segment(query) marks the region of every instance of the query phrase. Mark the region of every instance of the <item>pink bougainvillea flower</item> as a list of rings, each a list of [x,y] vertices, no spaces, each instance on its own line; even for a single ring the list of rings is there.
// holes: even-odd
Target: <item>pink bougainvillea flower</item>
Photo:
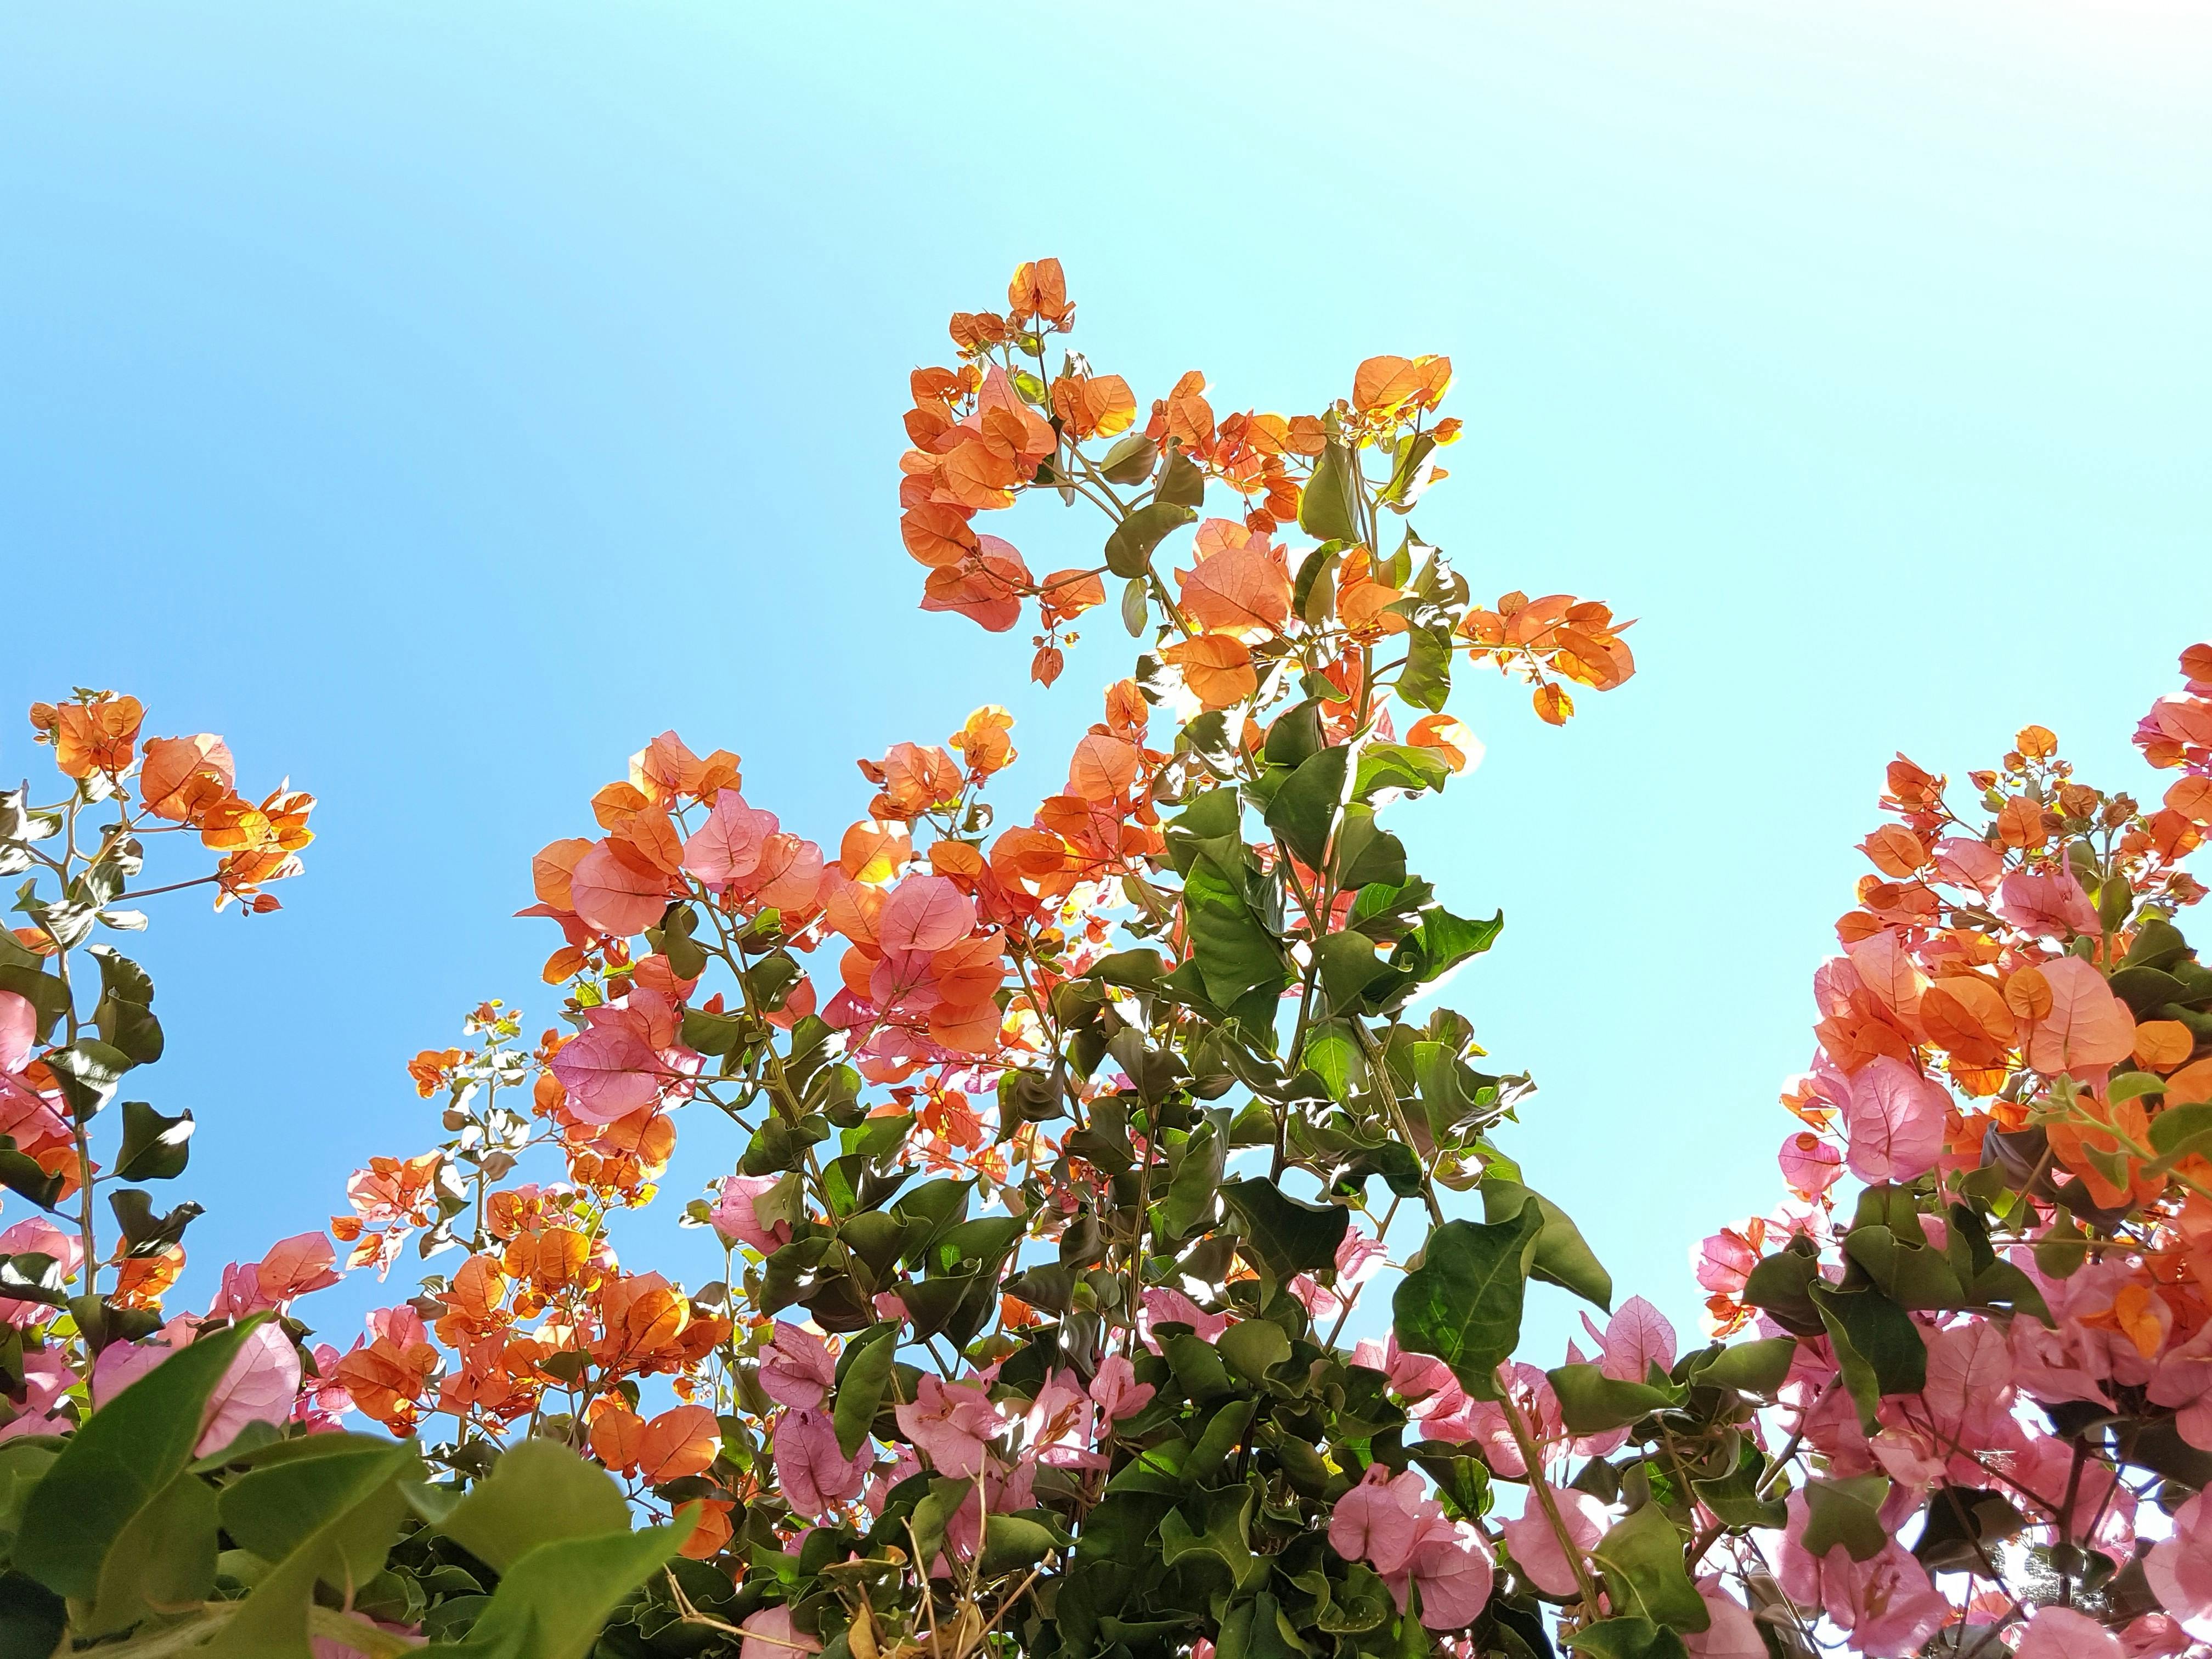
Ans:
[[[1942,1133],[1949,1098],[1944,1091],[1897,1059],[1878,1054],[1850,1079],[1850,1097],[1845,1113],[1848,1163],[1852,1173],[1869,1183],[1909,1182],[1933,1169],[1942,1149]]]
[[[779,1219],[771,1224],[762,1221],[757,1206],[757,1200],[781,1184],[781,1177],[769,1176],[735,1176],[726,1177],[720,1184],[718,1199],[711,1209],[711,1224],[719,1237],[745,1244],[766,1255],[789,1242],[793,1232],[789,1222]]]
[[[969,1480],[983,1471],[986,1448],[1004,1426],[984,1390],[973,1383],[946,1383],[925,1373],[919,1382],[915,1401],[897,1403],[894,1412],[902,1431],[942,1477]]]
[[[2064,940],[2076,934],[2098,933],[2100,925],[2096,908],[2073,873],[2062,866],[2043,873],[2017,871],[2003,877],[1992,908],[2000,918],[2031,933]]]
[[[2112,994],[2102,972],[2078,957],[2068,955],[2037,964],[2050,988],[2051,1005],[2048,1013],[2034,1024],[2027,1054],[2030,1066],[2048,1073],[2094,1072],[2128,1059],[2135,1041],[2134,1020],[2126,1005]]]
[[[747,1617],[739,1627],[743,1635],[739,1659],[795,1659],[795,1656],[820,1652],[821,1643],[795,1629],[788,1607],[781,1604],[758,1610]]]
[[[13,992],[0,990],[0,1073],[19,1073],[35,1044],[37,1028],[36,1010],[27,999]]]
[[[1157,1392],[1152,1385],[1136,1382],[1133,1363],[1124,1355],[1114,1354],[1103,1360],[1089,1389],[1090,1395],[1110,1421],[1118,1421],[1141,1411]]]
[[[37,1253],[54,1259],[65,1278],[74,1278],[83,1261],[82,1243],[75,1232],[67,1232],[40,1218],[33,1217],[16,1223],[0,1232],[0,1256]],[[52,1316],[53,1310],[43,1303],[0,1297],[0,1325],[21,1327],[40,1323]]]
[[[2166,1611],[2183,1621],[2212,1620],[2212,1498],[2201,1492],[2174,1513],[2172,1534],[2153,1547],[2144,1561],[2144,1571],[2152,1589]]]
[[[1949,1617],[1950,1607],[1919,1563],[1893,1536],[1876,1555],[1865,1561],[1854,1561],[1840,1542],[1818,1559],[1805,1552],[1801,1540],[1810,1515],[1802,1492],[1791,1496],[1778,1575],[1783,1589],[1802,1607],[1821,1607],[1838,1626],[1851,1634],[1853,1648],[1872,1659],[1900,1659],[1917,1651]]]
[[[804,1407],[819,1407],[835,1380],[836,1360],[822,1336],[778,1319],[770,1343],[761,1352],[760,1380],[763,1392],[780,1404]]]
[[[2015,1654],[2015,1659],[2127,1659],[2127,1655],[2118,1638],[2095,1620],[2075,1608],[2045,1605],[2035,1609]]]
[[[1419,1595],[1420,1623],[1431,1629],[1460,1628],[1471,1622],[1488,1600],[1494,1580],[1494,1567],[1487,1546],[1476,1528],[1449,1520],[1426,1491],[1420,1476],[1410,1471],[1394,1478],[1378,1463],[1336,1504],[1328,1534],[1331,1547],[1347,1560],[1366,1560],[1382,1577],[1401,1610],[1408,1605],[1408,1590]]]
[[[1046,1379],[1024,1419],[1023,1440],[1024,1455],[1048,1468],[1106,1468],[1110,1461],[1094,1449],[1097,1436],[1098,1406],[1068,1372],[1056,1370]]]
[[[1799,1196],[1810,1200],[1828,1190],[1844,1175],[1844,1152],[1832,1143],[1813,1133],[1801,1130],[1786,1137],[1778,1154],[1778,1163],[1786,1184]]]
[[[816,1521],[861,1492],[872,1456],[865,1445],[851,1460],[842,1455],[832,1420],[820,1411],[793,1407],[779,1416],[771,1439],[779,1488],[795,1512]]]
[[[670,899],[667,877],[642,871],[620,856],[608,841],[600,841],[580,859],[570,875],[570,891],[574,910],[591,928],[620,937],[632,937],[658,922]]]
[[[274,1321],[258,1326],[248,1336],[210,1395],[204,1412],[195,1455],[204,1456],[228,1447],[251,1422],[282,1424],[290,1419],[303,1372],[295,1347]]]
[[[1719,1574],[1705,1576],[1698,1580],[1698,1592],[1706,1607],[1710,1621],[1705,1632],[1681,1633],[1681,1641],[1692,1659],[1767,1659],[1768,1650],[1750,1611],[1725,1590]]]
[[[1528,1496],[1521,1517],[1500,1522],[1500,1529],[1516,1562],[1532,1583],[1548,1594],[1563,1596],[1573,1595],[1577,1589],[1577,1575],[1534,1492]],[[1586,1553],[1601,1541],[1612,1522],[1607,1508],[1591,1494],[1569,1488],[1553,1488],[1553,1495],[1565,1528],[1581,1553]]]
[[[1146,1346],[1155,1353],[1162,1352],[1152,1334],[1155,1327],[1164,1322],[1188,1325],[1200,1340],[1210,1342],[1218,1338],[1231,1322],[1227,1315],[1206,1313],[1182,1292],[1164,1287],[1157,1287],[1146,1291],[1139,1316],[1139,1333]]]
[[[683,868],[716,891],[732,884],[743,883],[757,871],[769,842],[779,831],[776,814],[749,806],[735,790],[720,791],[704,823],[684,842]]]
[[[1623,1303],[1601,1334],[1585,1314],[1583,1325],[1601,1349],[1601,1370],[1605,1376],[1621,1381],[1641,1382],[1646,1381],[1650,1367],[1656,1366],[1662,1375],[1671,1371],[1677,1358],[1677,1336],[1674,1328],[1655,1305],[1638,1295]]]

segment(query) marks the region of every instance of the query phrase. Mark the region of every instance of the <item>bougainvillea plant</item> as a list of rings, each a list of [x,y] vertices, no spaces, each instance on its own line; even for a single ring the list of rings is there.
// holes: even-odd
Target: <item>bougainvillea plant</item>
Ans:
[[[1195,372],[1151,406],[1065,347],[1074,310],[1052,260],[1018,270],[1005,311],[954,317],[955,365],[915,372],[899,495],[924,604],[1006,632],[1034,617],[1034,678],[1057,679],[1073,622],[1114,599],[1139,655],[1029,821],[996,829],[991,784],[1014,757],[1007,713],[980,709],[942,745],[903,742],[860,769],[872,796],[831,851],[746,801],[738,757],[657,738],[590,805],[599,833],[550,844],[532,872],[563,1024],[537,1039],[500,1003],[409,1067],[448,1138],[359,1170],[332,1230],[361,1273],[422,1257],[437,1269],[345,1352],[307,1346],[289,1304],[334,1261],[316,1234],[228,1271],[211,1315],[82,1336],[45,1303],[20,1328],[92,1390],[37,1419],[19,1487],[8,1607],[165,1653],[262,1619],[289,1648],[846,1659],[1495,1655],[1779,1656],[1826,1648],[2107,1658],[2185,1651],[2212,1612],[2205,1329],[2212,991],[2172,921],[2200,891],[2179,868],[2212,806],[2212,650],[2144,728],[2149,758],[2186,772],[2159,813],[2076,786],[2037,732],[1982,788],[1993,828],[1952,818],[1940,778],[1896,769],[1871,878],[1820,982],[1821,1062],[1790,1091],[1789,1206],[1710,1239],[1698,1255],[1718,1340],[1688,1347],[1641,1297],[1622,1302],[1563,1207],[1530,1189],[1497,1137],[1530,1092],[1435,995],[1502,926],[1454,913],[1380,815],[1448,786],[1480,752],[1446,700],[1477,665],[1518,678],[1547,722],[1634,672],[1620,622],[1601,603],[1512,593],[1485,607],[1410,519],[1453,438],[1444,359],[1371,358],[1317,415],[1217,414]],[[222,1341],[279,1348],[298,1371],[228,1449],[194,1443],[205,1394],[68,1578],[37,1539],[69,1459],[195,1363],[212,1389],[240,1363]],[[728,1173],[684,1208],[726,1264],[696,1288],[620,1260],[671,1159],[678,1117],[726,1149]],[[1041,492],[1105,514],[1099,564],[1038,575],[978,518]],[[1589,1304],[1592,1348],[1547,1371],[1516,1358],[1528,1286]],[[196,1594],[100,1601],[105,1574],[191,1548],[213,1563]],[[321,1495],[285,1549],[232,1521],[261,1500]],[[151,1443],[127,1420],[102,1454]]]

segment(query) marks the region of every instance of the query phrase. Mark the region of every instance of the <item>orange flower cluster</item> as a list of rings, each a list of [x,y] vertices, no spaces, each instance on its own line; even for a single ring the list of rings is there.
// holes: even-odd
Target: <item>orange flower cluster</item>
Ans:
[[[1632,623],[1614,621],[1610,608],[1601,602],[1578,600],[1568,595],[1550,595],[1534,599],[1516,592],[1503,595],[1494,609],[1470,609],[1459,628],[1470,642],[1474,660],[1492,660],[1504,671],[1517,671],[1534,682],[1533,702],[1539,716],[1550,724],[1561,725],[1574,713],[1571,696],[1547,675],[1555,675],[1600,691],[1617,688],[1636,670],[1631,648],[1620,636]]]
[[[282,786],[256,803],[234,793],[234,760],[222,738],[210,733],[146,740],[137,781],[143,809],[149,816],[198,830],[204,847],[224,854],[211,881],[217,886],[216,909],[238,898],[256,914],[281,908],[264,885],[300,873],[299,853],[314,839],[307,824],[315,798]],[[70,703],[33,703],[28,714],[35,738],[55,747],[57,769],[72,779],[103,778],[118,787],[137,758],[144,711],[139,699],[112,693],[83,691]]]

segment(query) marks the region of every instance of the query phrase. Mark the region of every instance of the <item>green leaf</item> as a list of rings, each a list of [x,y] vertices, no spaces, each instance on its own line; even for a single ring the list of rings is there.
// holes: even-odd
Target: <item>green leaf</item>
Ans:
[[[1381,792],[1389,790],[1409,795],[1442,789],[1450,775],[1449,766],[1434,750],[1402,744],[1371,744],[1362,750],[1352,790],[1353,799],[1371,804]]]
[[[1879,1513],[1890,1492],[1890,1480],[1881,1474],[1868,1474],[1847,1480],[1810,1479],[1804,1489],[1808,1517],[1802,1538],[1803,1547],[1817,1559],[1840,1543],[1854,1560],[1865,1561],[1880,1553],[1890,1540]]]
[[[1158,459],[1158,447],[1140,431],[1131,433],[1121,439],[1109,450],[1100,467],[1101,474],[1109,483],[1124,486],[1139,485],[1150,477]]]
[[[1613,1286],[1609,1273],[1601,1264],[1571,1219],[1553,1202],[1516,1181],[1493,1176],[1481,1183],[1486,1220],[1499,1221],[1522,1212],[1524,1204],[1534,1203],[1542,1219],[1530,1270],[1533,1277],[1566,1290],[1609,1312]]]
[[[0,1134],[0,1183],[49,1211],[55,1209],[64,1178],[60,1173],[49,1174],[36,1160],[17,1148],[13,1137]]]
[[[224,1528],[243,1547],[271,1563],[237,1611],[200,1652],[214,1659],[311,1659],[310,1620],[319,1581],[345,1600],[379,1572],[408,1514],[401,1481],[421,1467],[411,1446],[346,1434],[329,1437],[342,1443],[324,1447],[313,1443],[322,1437],[272,1445],[254,1468],[224,1491],[221,1503]]]
[[[1291,1197],[1271,1179],[1251,1177],[1222,1183],[1219,1189],[1222,1198],[1244,1223],[1244,1252],[1280,1284],[1298,1273],[1332,1267],[1350,1222],[1350,1212],[1340,1206],[1314,1203]]]
[[[250,1456],[250,1468],[223,1487],[221,1498],[222,1524],[237,1545],[273,1563],[283,1561],[392,1483],[422,1472],[412,1443],[351,1433],[333,1433],[275,1443]],[[404,1519],[406,1504],[396,1489],[355,1534],[383,1533],[368,1538],[335,1533],[327,1540],[326,1559],[314,1563],[318,1574],[337,1588],[364,1582],[382,1566],[385,1543]]]
[[[1348,744],[1322,749],[1301,763],[1275,793],[1266,811],[1265,822],[1301,861],[1316,870],[1322,867],[1329,836],[1344,796],[1344,787],[1351,751]]]
[[[1120,603],[1120,616],[1126,631],[1133,638],[1140,638],[1145,632],[1150,616],[1147,580],[1141,575],[1130,578],[1125,584]]]
[[[2167,1108],[2151,1121],[2149,1132],[2152,1146],[2160,1157],[2152,1169],[2161,1173],[2193,1152],[2212,1152],[2212,1103],[2195,1103]]]
[[[979,1568],[986,1577],[1024,1571],[1041,1562],[1048,1553],[1061,1547],[1061,1539],[1050,1528],[1032,1519],[1016,1515],[989,1514],[985,1519],[984,1547]]]
[[[1502,910],[1484,921],[1460,917],[1437,905],[1421,911],[1420,921],[1414,932],[1399,944],[1391,958],[1392,965],[1410,973],[1423,982],[1432,981],[1468,957],[1488,950],[1503,931]]]
[[[1452,647],[1449,636],[1443,629],[1415,624],[1407,629],[1407,656],[1396,684],[1397,695],[1408,704],[1440,712],[1445,708],[1450,692]]]
[[[553,1441],[531,1437],[514,1445],[499,1458],[489,1477],[443,1513],[424,1514],[435,1528],[503,1574],[532,1549],[552,1541],[592,1537],[625,1528],[629,1513],[620,1488],[604,1470]],[[419,1510],[424,1510],[424,1489],[409,1494]]]
[[[1289,1338],[1281,1327],[1270,1319],[1253,1317],[1231,1325],[1222,1334],[1217,1346],[1230,1364],[1255,1383],[1261,1382],[1269,1370],[1290,1358],[1291,1351]]]
[[[1711,1614],[1683,1564],[1684,1539],[1664,1510],[1657,1503],[1649,1503],[1613,1528],[1591,1551],[1615,1611],[1641,1616],[1679,1632],[1702,1632],[1709,1627]]]
[[[1152,550],[1170,533],[1197,518],[1192,507],[1156,501],[1135,509],[1116,526],[1105,543],[1104,559],[1110,573],[1127,579],[1146,575]]]
[[[179,1612],[204,1601],[212,1594],[216,1578],[219,1523],[216,1492],[204,1480],[188,1470],[179,1474],[125,1524],[102,1565],[94,1607],[77,1634],[89,1636],[118,1633],[149,1618]]]
[[[1202,505],[1206,484],[1204,471],[1187,455],[1179,443],[1171,441],[1167,452],[1165,465],[1153,495],[1156,501],[1195,509]]]
[[[1159,1208],[1164,1231],[1171,1240],[1180,1240],[1199,1228],[1212,1213],[1213,1202],[1226,1162],[1227,1146],[1212,1121],[1201,1123],[1183,1143]]]
[[[125,1182],[170,1179],[182,1174],[188,1164],[190,1140],[195,1123],[189,1109],[175,1117],[164,1116],[145,1102],[125,1101],[121,1106],[124,1131],[113,1177]]]
[[[1451,1220],[1434,1229],[1423,1249],[1421,1264],[1407,1273],[1393,1297],[1394,1323],[1401,1346],[1409,1350],[1444,1358],[1469,1390],[1486,1399],[1496,1397],[1495,1370],[1517,1346],[1527,1279],[1545,1222],[1540,1206],[1528,1202],[1510,1219],[1486,1224]]]
[[[1846,1292],[1820,1280],[1807,1290],[1836,1353],[1841,1375],[1856,1405],[1863,1425],[1870,1435],[1877,1431],[1875,1414],[1881,1395],[1920,1393],[1926,1384],[1926,1346],[1919,1328],[1903,1308],[1870,1286]]]
[[[1327,1012],[1333,1018],[1358,1006],[1369,988],[1382,980],[1396,981],[1391,969],[1376,956],[1373,941],[1356,929],[1327,935],[1315,946]]]
[[[1737,1465],[1726,1475],[1717,1480],[1691,1479],[1697,1498],[1727,1526],[1780,1528],[1786,1522],[1785,1488],[1778,1483],[1771,1495],[1761,1496],[1771,1468],[1765,1455],[1747,1438],[1741,1442]]]
[[[1595,1435],[1633,1424],[1652,1413],[1678,1403],[1680,1390],[1624,1381],[1607,1376],[1596,1364],[1574,1364],[1556,1368],[1546,1373],[1559,1399],[1564,1422],[1569,1430],[1577,1435]]]
[[[246,1338],[264,1320],[258,1316],[188,1346],[124,1389],[83,1422],[27,1498],[13,1565],[64,1596],[89,1600],[99,1593],[100,1568],[110,1549],[135,1516],[166,1488],[191,1462],[205,1402]]]
[[[53,1073],[73,1115],[80,1121],[90,1119],[112,1098],[122,1074],[135,1064],[128,1055],[94,1037],[80,1036],[70,1043],[41,1056]]]
[[[45,972],[39,964],[42,959],[23,949],[5,929],[0,929],[0,936],[6,939],[6,945],[29,960],[22,962],[0,959],[0,989],[14,993],[31,1003],[34,1011],[34,1036],[40,1043],[48,1040],[55,1024],[67,1013],[70,1005],[68,988],[55,974]]]
[[[1277,939],[1248,903],[1240,888],[1229,883],[1206,861],[1194,863],[1184,878],[1183,907],[1192,948],[1210,1000],[1224,1010],[1254,990],[1279,991],[1291,978]]]
[[[1798,1343],[1793,1336],[1753,1340],[1710,1352],[1710,1357],[1693,1360],[1686,1374],[1690,1382],[1738,1389],[1754,1395],[1774,1396],[1786,1379]]]
[[[1355,502],[1354,463],[1350,452],[1342,443],[1332,441],[1326,445],[1301,495],[1298,520],[1299,529],[1320,541],[1363,541]]]
[[[0,1572],[0,1659],[48,1659],[61,1648],[68,1619],[66,1601],[20,1571]]]
[[[860,1342],[846,1358],[835,1401],[833,1420],[842,1453],[848,1459],[855,1455],[868,1437],[870,1428],[881,1408],[890,1384],[897,1346],[896,1327],[885,1327],[880,1334]]]
[[[593,1650],[609,1613],[675,1555],[691,1532],[693,1522],[680,1516],[674,1523],[637,1532],[620,1531],[539,1543],[504,1571],[490,1602],[476,1621],[465,1640],[440,1650],[457,1659],[583,1659]]]

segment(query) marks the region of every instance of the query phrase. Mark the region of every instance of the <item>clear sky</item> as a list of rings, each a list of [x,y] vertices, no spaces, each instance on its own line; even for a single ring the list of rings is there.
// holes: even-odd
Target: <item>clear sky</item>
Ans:
[[[0,665],[0,774],[39,770],[19,710],[81,683],[134,690],[155,730],[225,732],[248,786],[313,789],[319,836],[279,916],[244,927],[184,901],[146,940],[173,1045],[148,1081],[158,1106],[196,1109],[194,1306],[222,1260],[325,1219],[369,1153],[418,1151],[437,1131],[401,1067],[493,994],[546,1018],[548,923],[515,921],[536,847],[589,827],[586,798],[660,729],[743,755],[748,796],[827,839],[863,808],[854,757],[947,734],[975,703],[1008,702],[1031,757],[1001,800],[1033,796],[1128,653],[1109,621],[1048,695],[1024,684],[1025,640],[920,613],[893,503],[907,370],[944,359],[946,313],[997,303],[1018,259],[1057,253],[1081,307],[1077,343],[1149,398],[1198,366],[1223,407],[1316,408],[1370,353],[1449,352],[1468,434],[1419,520],[1483,592],[1575,591],[1638,615],[1638,678],[1560,732],[1537,726],[1517,690],[1470,678],[1455,707],[1489,744],[1480,774],[1407,819],[1418,857],[1462,911],[1506,910],[1501,946],[1452,988],[1495,1054],[1543,1085],[1510,1146],[1579,1217],[1621,1284],[1691,1317],[1690,1243],[1776,1197],[1777,1085],[1809,1054],[1808,974],[1831,945],[1893,751],[1960,774],[2038,719],[2101,777],[2137,778],[2125,735],[2212,617],[2206,524],[2212,356],[2212,15],[2197,7],[2090,3],[1417,4],[274,5],[15,7],[0,24],[0,567],[13,622]],[[1095,546],[1092,526],[1034,503],[1003,526],[1042,571]],[[677,1202],[732,1152],[696,1120],[670,1194]],[[302,1310],[340,1338],[374,1287],[347,1287]]]

